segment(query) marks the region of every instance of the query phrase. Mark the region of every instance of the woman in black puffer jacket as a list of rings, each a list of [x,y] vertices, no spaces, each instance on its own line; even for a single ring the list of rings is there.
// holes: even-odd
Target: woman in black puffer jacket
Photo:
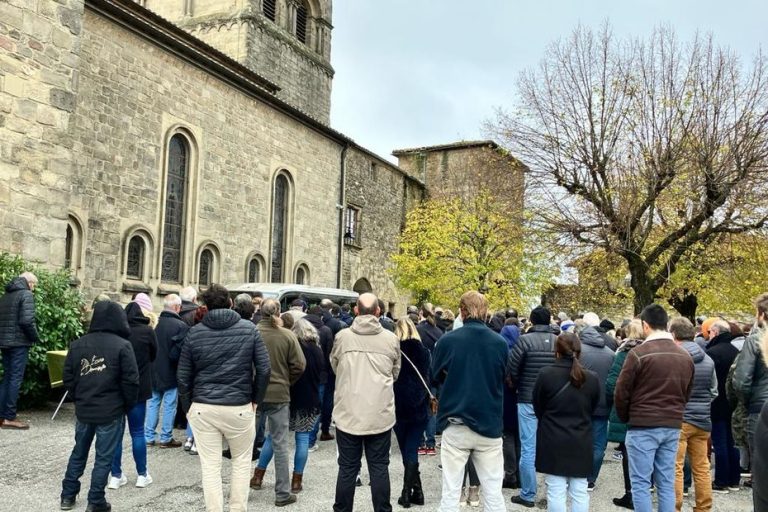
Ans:
[[[146,402],[152,395],[151,363],[155,360],[157,349],[157,342],[154,330],[150,323],[152,303],[148,296],[142,293],[126,306],[126,313],[131,331],[129,339],[133,348],[139,371],[139,392],[137,404],[130,410],[126,412],[129,432],[132,440],[132,451],[138,476],[136,486],[140,488],[146,487],[152,483],[152,478],[147,469],[147,445],[144,431],[146,411]],[[122,452],[122,442],[119,442],[115,451],[108,488],[113,490],[121,487],[127,483],[127,477],[123,474],[121,466]]]
[[[402,456],[405,470],[403,490],[397,502],[406,509],[412,504],[423,505],[424,499],[419,472],[418,451],[422,434],[427,424],[429,396],[425,384],[428,378],[430,355],[427,349],[422,343],[417,328],[409,318],[402,318],[396,323],[395,333],[399,338],[402,357],[401,371],[394,385],[396,421],[394,428]]]

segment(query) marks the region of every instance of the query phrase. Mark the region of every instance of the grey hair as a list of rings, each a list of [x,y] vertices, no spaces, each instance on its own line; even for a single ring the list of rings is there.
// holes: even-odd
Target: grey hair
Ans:
[[[724,320],[720,319],[714,322],[710,328],[715,327],[718,329],[718,334],[721,334],[726,332],[730,332],[730,326],[728,322]]]
[[[179,295],[174,294],[170,294],[165,297],[163,302],[166,309],[170,309],[174,306],[181,306],[182,300]]]
[[[303,318],[295,319],[292,330],[299,340],[310,343],[317,344],[319,343],[319,335],[317,329],[307,320]]]
[[[237,305],[248,303],[252,303],[252,298],[249,294],[245,293],[241,293],[236,296],[233,303],[234,306],[239,306]]]
[[[38,282],[38,278],[32,272],[26,271],[28,272],[24,272],[19,276],[26,280],[28,284],[37,284]]]
[[[274,299],[267,299],[262,302],[261,308],[261,312],[263,316],[268,317],[276,317],[280,315],[281,309],[280,303]]]
[[[193,302],[197,299],[197,290],[193,287],[189,286],[184,288],[180,290],[179,295],[182,301]]]

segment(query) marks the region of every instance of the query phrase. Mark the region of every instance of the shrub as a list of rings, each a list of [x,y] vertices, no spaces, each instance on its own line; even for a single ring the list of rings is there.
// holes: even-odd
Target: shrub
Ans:
[[[50,271],[25,261],[20,257],[0,252],[0,294],[4,294],[5,286],[9,281],[25,271],[32,271],[38,278],[38,286],[34,290],[37,326],[41,344],[32,347],[20,393],[19,408],[26,408],[38,406],[45,403],[50,393],[50,386],[48,374],[46,352],[50,350],[63,350],[68,348],[70,343],[83,333],[82,315],[84,303],[82,293],[70,285],[71,273],[67,270]]]

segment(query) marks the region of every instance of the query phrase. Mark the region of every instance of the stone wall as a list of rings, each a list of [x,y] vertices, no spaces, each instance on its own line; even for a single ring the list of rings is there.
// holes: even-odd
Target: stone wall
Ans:
[[[411,299],[410,294],[397,288],[389,273],[391,268],[390,257],[398,249],[398,238],[405,221],[405,213],[422,199],[423,189],[420,183],[406,176],[396,167],[357,149],[351,149],[346,156],[346,204],[360,208],[360,240],[353,245],[345,245],[343,258],[342,287],[352,289],[359,280],[366,279],[376,294],[387,304],[395,304],[393,313],[396,317],[403,314]]]
[[[334,141],[231,86],[93,12],[85,10],[79,92],[72,128],[76,169],[72,210],[85,222],[85,271],[82,279],[85,290],[91,294],[104,290],[119,294],[125,281],[125,243],[127,234],[139,228],[146,232],[153,245],[146,285],[156,290],[160,287],[160,235],[162,228],[162,195],[168,138],[174,129],[184,129],[194,141],[192,181],[183,273],[185,283],[196,284],[199,248],[208,241],[216,247],[220,257],[213,280],[225,283],[245,282],[246,257],[257,250],[269,264],[271,201],[274,175],[283,168],[291,174],[294,189],[285,280],[291,281],[294,267],[303,262],[309,266],[312,285],[335,286],[338,239],[337,223],[317,219],[336,219],[340,176],[340,146]]]
[[[145,6],[188,31],[197,37],[279,86],[278,97],[327,125],[330,121],[330,104],[332,81],[334,72],[330,63],[331,47],[331,2],[327,0],[312,0],[309,4],[313,12],[307,23],[307,43],[300,42],[292,32],[289,1],[277,0],[277,16],[275,21],[267,19],[262,13],[260,0],[145,0]]]
[[[0,250],[22,255],[26,258],[55,266],[63,264],[72,161],[71,142],[67,135],[77,91],[77,73],[80,57],[81,18],[83,9],[83,0],[1,0],[0,5]]]

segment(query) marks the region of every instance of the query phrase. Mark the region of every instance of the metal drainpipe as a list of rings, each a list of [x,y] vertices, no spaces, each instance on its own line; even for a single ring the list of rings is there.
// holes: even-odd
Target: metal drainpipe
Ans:
[[[339,227],[338,246],[337,269],[337,273],[336,288],[342,288],[342,270],[344,230],[345,198],[346,176],[346,155],[349,148],[349,144],[345,144],[341,152],[340,169],[339,213]]]

